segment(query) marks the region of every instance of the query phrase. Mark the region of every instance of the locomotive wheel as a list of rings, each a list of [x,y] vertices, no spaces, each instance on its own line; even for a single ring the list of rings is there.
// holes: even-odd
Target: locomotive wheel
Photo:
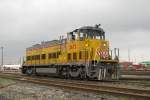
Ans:
[[[24,75],[26,72],[26,70],[22,68],[21,70]]]
[[[70,79],[70,75],[68,74],[67,74],[63,77],[66,79]]]
[[[31,68],[26,70],[26,74],[30,76],[31,75],[33,74],[33,70]]]
[[[82,71],[79,76],[80,79],[82,80],[86,79],[86,75],[85,71]]]
[[[89,81],[90,80],[89,76],[86,75],[86,76],[85,80]]]

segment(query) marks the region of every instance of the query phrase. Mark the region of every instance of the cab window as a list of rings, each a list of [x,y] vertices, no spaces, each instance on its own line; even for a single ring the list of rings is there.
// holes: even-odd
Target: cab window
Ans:
[[[71,32],[69,33],[68,34],[68,40],[77,40],[78,39],[78,35],[77,32]]]

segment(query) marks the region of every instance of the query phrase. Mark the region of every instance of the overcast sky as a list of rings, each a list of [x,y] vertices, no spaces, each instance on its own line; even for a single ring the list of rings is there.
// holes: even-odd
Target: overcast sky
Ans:
[[[60,34],[64,34],[77,28],[84,25],[90,25],[101,24],[104,29],[106,33],[106,37],[110,42],[111,48],[117,47],[120,48],[120,57],[121,61],[128,60],[128,49],[130,52],[132,62],[133,61],[137,61],[137,62],[145,60],[146,61],[150,61],[150,0],[0,0],[0,46],[4,46],[4,59],[5,64],[10,63],[19,63],[19,58],[23,56],[25,52],[26,47],[28,47],[34,44],[49,40],[56,39],[58,38]]]

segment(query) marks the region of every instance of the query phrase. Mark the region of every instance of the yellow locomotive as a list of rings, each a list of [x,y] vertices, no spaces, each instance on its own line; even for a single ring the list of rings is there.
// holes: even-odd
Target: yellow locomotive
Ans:
[[[101,80],[107,80],[118,79],[119,77],[119,49],[113,49],[115,50],[114,59],[112,57],[112,50],[109,49],[109,42],[105,40],[105,33],[102,28],[98,27],[101,25],[96,25],[94,26],[85,26],[68,33],[67,34],[67,38],[60,37],[60,39],[59,40],[55,40],[44,42],[40,44],[33,45],[33,46],[26,49],[26,60],[22,66],[22,73],[30,75],[33,74],[39,74],[54,75],[59,77],[70,78],[90,79]]]

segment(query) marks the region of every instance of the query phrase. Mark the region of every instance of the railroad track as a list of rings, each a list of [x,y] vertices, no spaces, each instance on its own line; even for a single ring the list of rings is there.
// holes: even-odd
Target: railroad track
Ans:
[[[131,71],[127,70],[129,71],[121,71],[121,74],[126,75],[145,75],[149,76],[150,74],[150,70],[142,71]]]
[[[49,86],[53,86],[62,88],[67,89],[79,90],[80,91],[92,92],[108,94],[120,96],[125,96],[139,99],[140,100],[150,100],[150,90],[133,89],[129,88],[118,87],[114,86],[102,85],[91,84],[87,84],[88,82],[72,81],[64,80],[44,79],[35,78],[26,76],[22,76],[15,74],[17,75],[13,74],[5,74],[7,73],[3,74],[1,72],[0,77],[5,78],[16,80],[20,81],[33,83],[38,84]]]
[[[68,80],[72,82],[77,82],[77,81],[81,83],[85,83],[85,81],[87,82],[89,83],[87,84],[95,84],[96,85],[100,83],[104,84],[107,83],[108,84],[109,82],[109,85],[114,85],[123,84],[134,85],[132,84],[140,86],[145,86],[146,88],[146,86],[150,87],[150,80],[145,79],[147,80],[142,79],[144,80],[139,79],[135,80],[136,79],[133,80],[129,79],[131,80],[125,79],[120,79],[122,80],[114,81],[104,81],[98,82],[100,81],[89,81],[85,80],[83,81],[84,80]],[[65,80],[66,82],[66,79],[55,78],[42,76],[32,76],[32,78],[36,78],[40,79],[38,78],[42,79],[55,80],[55,81],[58,80],[60,81]],[[20,75],[19,76],[23,77],[27,77],[29,76],[20,73],[4,72],[3,74]]]

